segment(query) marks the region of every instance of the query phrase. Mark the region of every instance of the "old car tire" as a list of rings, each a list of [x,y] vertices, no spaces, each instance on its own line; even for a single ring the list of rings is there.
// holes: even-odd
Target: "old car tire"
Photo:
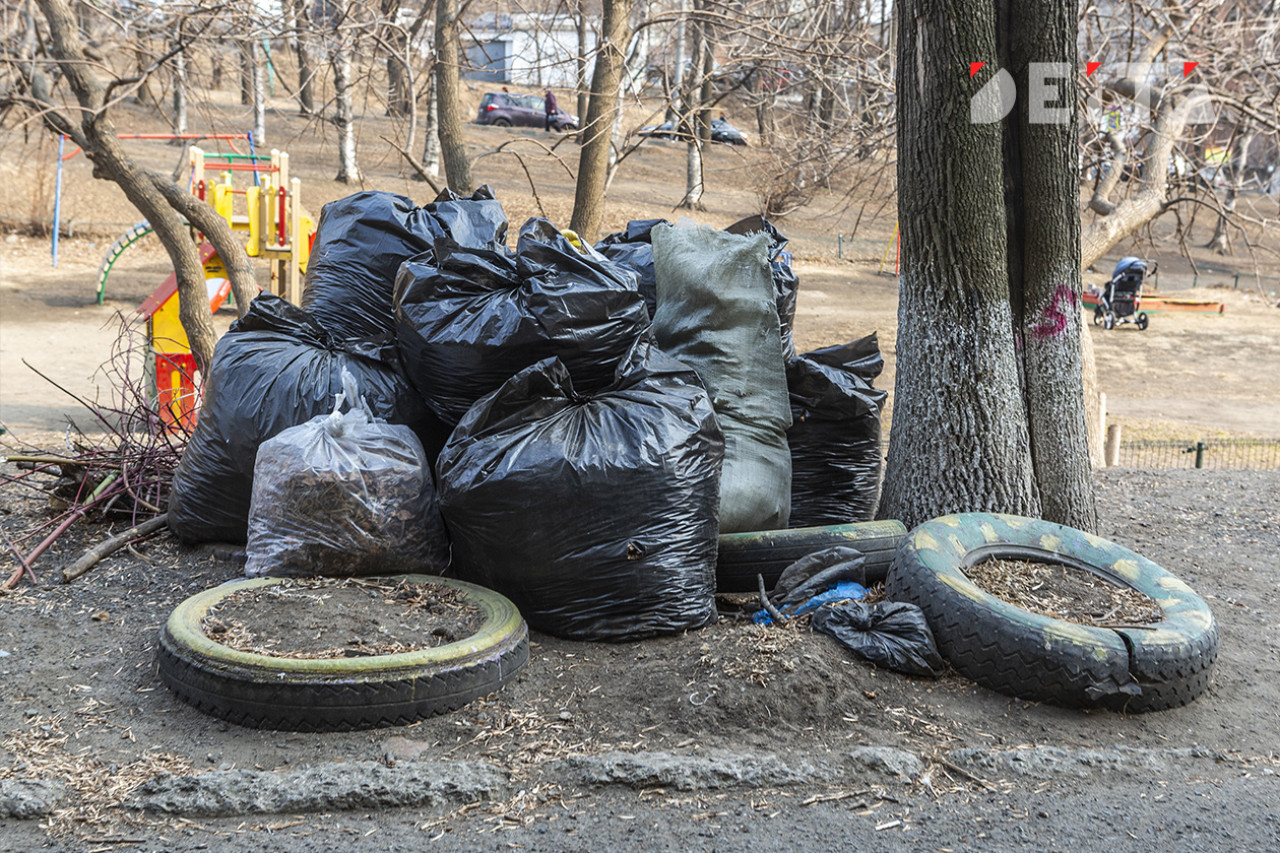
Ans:
[[[511,120],[504,118],[497,118],[493,123],[494,126],[507,128],[512,126]]]
[[[529,658],[528,628],[513,603],[496,592],[458,580],[406,574],[396,579],[443,584],[459,589],[467,601],[481,609],[484,621],[472,637],[433,648],[401,654],[327,660],[305,660],[267,656],[239,651],[211,640],[201,629],[201,621],[211,607],[235,591],[282,582],[277,577],[235,581],[190,597],[174,609],[161,633],[158,654],[161,680],[180,698],[204,712],[247,727],[300,731],[337,731],[405,724],[457,709],[473,699],[494,692],[526,665]]]
[[[906,536],[906,529],[899,521],[874,521],[835,525],[719,535],[717,566],[717,591],[722,592],[745,592],[757,590],[757,576],[762,575],[767,586],[772,588],[783,571],[798,559],[820,550],[837,545],[847,545],[862,551],[866,557],[865,567],[868,583],[875,583],[883,579],[897,549]]]
[[[1084,532],[1050,522],[991,513],[967,513],[942,517],[916,527],[898,550],[886,579],[886,594],[891,600],[911,602],[922,608],[942,654],[958,672],[987,687],[1009,695],[1074,707],[1103,707],[1134,712],[1161,710],[1188,704],[1205,690],[1218,650],[1218,627],[1208,607],[1187,585],[1151,561],[1116,544]],[[1163,618],[1152,626],[1089,627],[1035,614],[984,592],[965,575],[966,568],[995,557],[1064,563],[1148,595],[1161,607]]]

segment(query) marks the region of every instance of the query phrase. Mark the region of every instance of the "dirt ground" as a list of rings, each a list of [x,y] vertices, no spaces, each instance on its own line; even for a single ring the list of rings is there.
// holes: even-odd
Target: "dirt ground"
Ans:
[[[561,757],[662,749],[699,755],[729,748],[817,761],[859,745],[899,747],[927,757],[963,747],[1015,750],[1037,746],[1161,748],[1195,746],[1211,751],[1233,768],[1280,769],[1280,574],[1280,472],[1183,471],[1156,473],[1110,469],[1098,476],[1104,535],[1153,558],[1200,591],[1215,612],[1221,634],[1221,652],[1208,692],[1187,708],[1146,715],[1073,711],[1011,699],[976,686],[953,673],[935,681],[903,677],[857,661],[829,638],[799,626],[772,630],[724,620],[702,631],[636,643],[590,645],[534,634],[531,665],[503,690],[458,712],[404,729],[321,735],[247,730],[210,719],[175,699],[157,679],[155,653],[158,629],[172,607],[185,597],[239,575],[239,565],[201,551],[181,550],[167,537],[114,557],[73,585],[42,591],[26,587],[0,598],[0,686],[0,774],[70,778],[80,798],[49,821],[50,832],[102,837],[121,817],[111,807],[134,785],[163,771],[181,775],[219,769],[287,769],[343,761],[380,760],[386,755],[493,761],[519,775]],[[14,531],[43,510],[38,497],[8,500],[0,525]],[[88,527],[42,561],[49,567],[61,564],[99,533]]]

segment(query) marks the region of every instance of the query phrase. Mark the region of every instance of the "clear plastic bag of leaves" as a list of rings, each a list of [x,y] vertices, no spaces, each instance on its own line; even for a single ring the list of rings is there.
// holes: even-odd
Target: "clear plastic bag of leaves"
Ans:
[[[247,576],[361,576],[418,572],[438,574],[449,566],[449,545],[431,473],[421,442],[410,428],[377,420],[361,397],[353,375],[343,371],[343,392],[337,395],[333,412],[286,430],[261,445],[256,458],[245,571]]]

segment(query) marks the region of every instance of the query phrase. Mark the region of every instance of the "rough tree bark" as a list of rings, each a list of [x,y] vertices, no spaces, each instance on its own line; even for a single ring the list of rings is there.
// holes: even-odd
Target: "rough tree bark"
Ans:
[[[1076,7],[1061,0],[1016,0],[999,0],[1002,20],[996,34],[1003,67],[1026,70],[1031,63],[1057,63],[1067,71],[1055,102],[1061,110],[1057,121],[1033,121],[1030,114],[1035,105],[1028,80],[1006,128],[1005,171],[1009,283],[1036,486],[1044,518],[1084,530],[1096,530],[1097,522],[1082,379],[1079,185],[1074,165],[1078,159],[1079,115],[1076,105]]]
[[[460,194],[470,194],[474,189],[470,160],[466,152],[463,130],[463,119],[459,95],[460,56],[458,21],[461,11],[461,0],[438,0],[436,8],[435,56],[435,85],[438,114],[438,134],[447,183],[450,189]]]
[[[71,121],[47,95],[51,88],[47,80],[31,79],[30,90],[42,103],[42,118],[52,131],[69,135],[94,165],[94,176],[114,181],[154,228],[174,267],[178,285],[179,317],[200,370],[205,373],[212,358],[215,341],[201,261],[184,216],[205,234],[225,261],[240,310],[244,312],[258,291],[242,246],[225,222],[208,206],[166,178],[136,165],[121,146],[106,106],[114,92],[90,70],[98,65],[88,60],[68,0],[36,0],[49,28],[48,51],[69,83],[77,101],[79,122]]]
[[[602,29],[596,51],[591,93],[582,134],[583,141],[580,155],[571,228],[585,240],[594,241],[603,219],[604,205],[604,189],[608,173],[610,139],[618,105],[617,94],[625,61],[624,51],[629,39],[631,4],[628,0],[603,0]]]
[[[898,0],[895,11],[898,23],[898,177],[902,256],[894,413],[886,475],[879,514],[912,525],[949,512],[985,510],[1036,516],[1041,511],[1032,473],[1030,440],[1020,388],[1009,293],[1003,189],[1002,132],[1000,124],[970,124],[967,106],[978,85],[964,73],[975,57],[996,57],[994,4],[969,4],[960,16],[946,0]]]

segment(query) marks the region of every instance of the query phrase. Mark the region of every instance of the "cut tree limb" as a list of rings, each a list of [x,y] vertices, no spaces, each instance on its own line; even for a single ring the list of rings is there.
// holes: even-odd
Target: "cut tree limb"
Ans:
[[[151,534],[163,528],[167,523],[167,513],[137,525],[100,543],[82,555],[70,566],[62,571],[62,583],[69,583],[84,575],[103,559],[137,539]]]

